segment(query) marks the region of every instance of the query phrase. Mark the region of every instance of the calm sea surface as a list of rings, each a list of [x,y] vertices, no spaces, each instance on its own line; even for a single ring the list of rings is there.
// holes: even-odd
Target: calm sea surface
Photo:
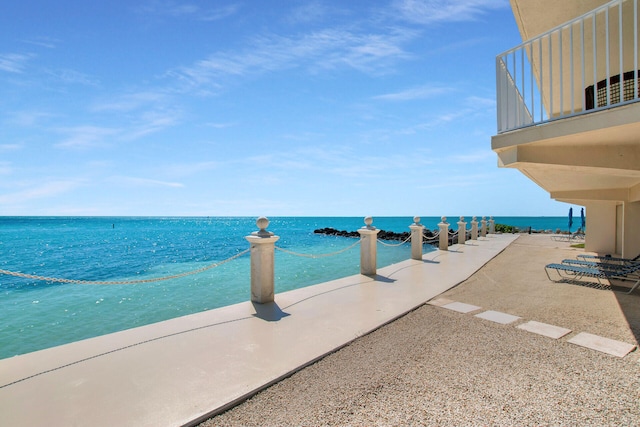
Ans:
[[[48,277],[98,281],[133,280],[163,277],[192,271],[227,259],[248,249],[249,245],[244,237],[256,230],[255,218],[241,217],[184,218],[120,217],[0,217],[0,269]],[[248,300],[250,284],[249,258],[248,254],[198,274],[170,280],[128,285],[83,285],[42,281],[0,274],[0,359],[16,355]],[[353,231],[363,226],[363,219],[350,217],[272,217],[268,230],[281,237],[275,246],[294,252],[318,255],[339,251],[356,243],[354,239],[313,234],[314,229],[328,227]],[[359,273],[359,246],[337,256],[316,258],[300,257],[276,250],[276,293]],[[563,217],[495,217],[497,223],[537,229],[567,229],[567,219]],[[385,266],[410,258],[410,244],[397,247],[378,246],[378,266]],[[413,221],[411,217],[382,217],[374,219],[374,226],[387,231],[404,232]],[[440,217],[425,217],[421,222],[429,229],[436,230]],[[458,218],[449,218],[455,230]]]

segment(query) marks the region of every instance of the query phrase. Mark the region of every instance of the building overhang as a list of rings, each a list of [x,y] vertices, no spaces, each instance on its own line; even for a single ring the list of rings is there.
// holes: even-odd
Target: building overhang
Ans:
[[[620,202],[640,200],[640,102],[630,104],[504,133],[492,137],[492,148],[497,154],[500,167],[516,168],[548,192],[552,198],[562,201],[574,201],[603,200]]]
[[[610,0],[591,0],[569,1],[547,0],[510,0],[512,10],[522,38],[522,40],[528,40],[541,34],[576,17],[588,12],[608,2]]]

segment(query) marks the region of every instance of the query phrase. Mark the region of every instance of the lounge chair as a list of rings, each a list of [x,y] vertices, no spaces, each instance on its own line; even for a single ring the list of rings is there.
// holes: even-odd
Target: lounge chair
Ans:
[[[601,256],[582,254],[580,254],[576,257],[588,260],[593,260],[596,262],[606,263],[625,264],[631,264],[635,263],[640,262],[640,254],[633,258],[621,258],[608,256]]]
[[[549,274],[549,270],[555,270],[561,279],[573,281],[580,281],[584,278],[595,278],[601,286],[602,284],[601,279],[609,280],[613,279],[620,280],[634,281],[632,288],[626,294],[631,294],[640,284],[640,277],[636,276],[640,269],[640,264],[635,265],[619,269],[612,269],[595,266],[586,266],[572,265],[564,263],[553,263],[545,266],[545,271],[549,279],[554,281]]]
[[[551,236],[552,240],[557,241],[565,242],[584,241],[585,237],[585,233],[581,230],[579,230],[575,232],[570,234],[558,235],[553,235]]]
[[[607,262],[603,262],[581,259],[564,259],[561,264],[573,265],[590,268],[595,268],[603,270],[614,271],[618,272],[625,275],[628,271],[635,272],[638,270],[636,266],[640,265],[638,262],[625,264],[611,263]]]

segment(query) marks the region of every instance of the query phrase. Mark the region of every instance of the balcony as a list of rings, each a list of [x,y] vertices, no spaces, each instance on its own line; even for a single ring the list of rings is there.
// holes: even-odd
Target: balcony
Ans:
[[[496,59],[497,83],[497,120],[498,134],[553,121],[618,107],[637,102],[640,98],[640,74],[638,60],[638,0],[614,0],[559,26],[499,55]]]

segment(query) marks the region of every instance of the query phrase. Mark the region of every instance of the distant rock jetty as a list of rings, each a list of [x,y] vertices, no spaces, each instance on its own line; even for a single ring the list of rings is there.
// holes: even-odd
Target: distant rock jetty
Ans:
[[[522,228],[500,224],[495,224],[496,233],[553,233],[552,230],[534,230],[530,227]],[[353,238],[360,238],[358,231],[351,231],[339,230],[329,227],[314,230],[314,234],[320,234],[344,237]],[[380,230],[377,236],[378,239],[392,241],[403,241],[409,238],[410,234],[409,232],[398,233],[390,231]],[[423,231],[424,243],[437,245],[438,241],[437,230],[432,231],[425,228]],[[449,228],[449,246],[457,241],[457,231]],[[471,230],[467,228],[467,239],[471,238]],[[563,232],[558,229],[555,233],[560,234],[571,234],[567,232]]]
[[[314,230],[314,234],[320,234],[354,238],[359,238],[360,234],[356,231],[352,231],[338,230],[334,228],[328,227]],[[390,231],[380,230],[377,236],[378,239],[392,241],[404,241],[410,237],[410,233],[406,232],[398,233]],[[434,237],[434,233],[425,228],[423,234],[425,243],[437,243],[437,237]]]

